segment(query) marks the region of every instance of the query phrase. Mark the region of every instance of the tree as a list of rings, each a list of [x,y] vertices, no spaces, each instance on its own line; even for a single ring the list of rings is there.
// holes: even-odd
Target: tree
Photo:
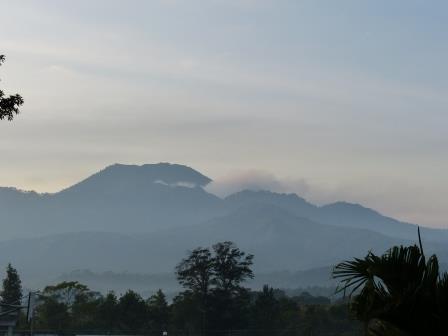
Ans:
[[[189,256],[181,261],[176,268],[176,273],[179,283],[186,289],[194,294],[196,294],[204,300],[207,298],[212,283],[213,269],[213,261],[210,250],[207,248],[197,248],[190,252]]]
[[[247,255],[242,251],[232,242],[227,241],[213,245],[213,278],[212,282],[214,286],[212,293],[211,315],[210,324],[214,329],[233,329],[246,327],[247,316],[249,313],[249,308],[250,298],[248,290],[242,286],[242,283],[248,279],[253,278],[253,273],[251,269],[253,262],[253,255]]]
[[[3,281],[3,288],[1,294],[1,302],[8,304],[20,304],[22,297],[22,291],[21,280],[16,269],[9,263],[6,269],[6,277]]]
[[[98,307],[97,315],[99,327],[103,330],[112,331],[116,330],[118,326],[118,300],[114,292],[110,292],[103,298],[101,298]]]
[[[76,295],[73,303],[70,308],[71,318],[71,327],[75,330],[92,330],[98,323],[98,318],[97,314],[98,310],[98,307],[101,302],[101,295],[97,293],[90,291],[83,291]]]
[[[252,317],[254,325],[253,327],[260,330],[268,332],[273,330],[279,327],[280,317],[281,312],[279,302],[275,296],[273,288],[268,286],[269,285],[264,285],[261,293],[257,295],[255,302],[252,308]]]
[[[210,249],[200,247],[190,252],[190,255],[179,263],[176,268],[176,273],[178,281],[186,290],[186,292],[180,295],[177,302],[179,305],[181,299],[191,303],[195,306],[194,310],[199,310],[201,315],[200,320],[200,325],[195,327],[204,331],[207,327],[208,306],[210,293],[210,288],[212,284],[213,270],[213,260]]]
[[[66,304],[70,309],[73,304],[78,296],[86,295],[90,295],[91,293],[89,289],[86,285],[82,284],[77,281],[64,281],[58,284],[45,287],[43,294],[47,296],[50,296],[54,298],[59,302]]]
[[[148,318],[148,314],[147,307],[145,302],[139,294],[129,289],[125,294],[120,297],[117,308],[118,312],[118,318],[121,330],[126,331],[140,331],[147,327]]]
[[[192,293],[188,291],[182,292],[174,298],[171,308],[171,321],[173,325],[176,329],[181,329],[185,331],[187,335],[195,335],[204,334],[205,324],[206,324],[204,311],[201,307],[201,303],[196,296],[192,295]]]
[[[66,304],[59,301],[53,297],[44,297],[41,302],[36,309],[35,316],[36,323],[35,327],[46,330],[66,330],[70,323],[70,315]]]
[[[0,89],[0,120],[6,119],[13,120],[14,116],[19,113],[19,108],[24,102],[23,98],[18,94],[8,96]],[[5,55],[0,55],[0,67],[4,63],[5,59]]]
[[[210,328],[227,328],[241,327],[241,321],[245,320],[245,316],[248,312],[249,297],[248,292],[241,284],[246,280],[253,277],[251,267],[254,257],[243,252],[231,242],[222,242],[213,245],[212,251],[208,248],[198,248],[192,251],[187,258],[183,259],[176,269],[177,279],[186,291],[180,295],[176,301],[177,307],[183,307],[188,302],[196,307],[191,307],[192,311],[200,310],[201,314],[201,323],[199,328],[203,331]]]
[[[227,241],[213,245],[214,256],[213,261],[213,267],[214,275],[213,282],[217,288],[215,289],[230,295],[237,293],[241,290],[241,283],[254,277],[251,267],[253,263],[253,255],[246,255],[246,253],[242,251],[232,242]]]
[[[62,329],[70,327],[77,329],[88,328],[94,327],[95,323],[96,314],[100,300],[100,295],[90,290],[87,286],[76,281],[65,281],[54,285],[46,286],[40,298],[40,303],[36,312],[39,328]]]
[[[367,335],[423,335],[427,334],[440,335],[446,333],[446,322],[448,318],[448,273],[440,274],[437,257],[433,254],[427,261],[420,242],[420,246],[415,245],[406,247],[400,246],[393,247],[382,256],[378,256],[370,252],[364,259],[355,258],[354,260],[342,262],[336,266],[333,272],[334,277],[342,280],[338,291],[348,291],[351,298],[351,308],[358,319],[364,323]]]
[[[149,313],[151,317],[151,328],[158,331],[166,330],[169,322],[169,312],[170,314],[168,303],[165,295],[160,288],[156,293],[149,298],[148,303]]]

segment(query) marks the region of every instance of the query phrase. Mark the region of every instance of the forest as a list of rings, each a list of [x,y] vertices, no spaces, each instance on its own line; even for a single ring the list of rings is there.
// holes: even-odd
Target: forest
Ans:
[[[138,293],[131,289],[121,294],[110,292],[104,294],[91,290],[85,285],[76,281],[66,281],[45,287],[42,291],[30,294],[34,297],[35,307],[28,317],[25,311],[21,311],[16,331],[28,334],[32,329],[34,333],[81,334],[143,334],[160,335],[166,332],[170,335],[240,335],[360,335],[362,328],[350,312],[348,303],[341,300],[333,302],[327,297],[314,296],[306,292],[293,296],[287,296],[284,291],[266,285],[258,291],[249,290],[244,285],[245,280],[253,277],[252,265],[254,257],[242,251],[232,242],[220,242],[209,248],[198,248],[191,251],[176,267],[176,276],[184,290],[171,300],[167,299],[162,288],[148,298],[144,298]],[[25,295],[18,272],[9,264],[3,284],[2,303],[20,301],[26,305],[29,295]]]

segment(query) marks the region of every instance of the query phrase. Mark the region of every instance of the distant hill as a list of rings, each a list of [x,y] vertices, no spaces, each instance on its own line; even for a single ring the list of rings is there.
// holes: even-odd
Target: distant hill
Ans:
[[[298,270],[332,265],[342,260],[356,256],[363,256],[369,250],[383,252],[392,245],[407,242],[362,229],[342,228],[316,223],[310,220],[294,216],[282,208],[270,205],[252,205],[241,208],[230,214],[210,220],[202,224],[138,235],[128,235],[117,233],[93,232],[85,232],[58,234],[40,238],[22,239],[0,242],[0,252],[3,262],[2,268],[10,261],[28,278],[40,279],[46,277],[51,279],[63,273],[67,273],[77,269],[89,269],[98,272],[106,271],[140,273],[172,273],[177,263],[185,256],[187,251],[199,246],[208,246],[219,241],[231,240],[235,242],[244,250],[255,255],[254,270],[259,273],[273,272],[287,270]]]
[[[165,163],[147,165],[113,165],[58,193],[48,194],[25,192],[12,188],[0,188],[0,256],[0,267],[9,261],[13,262],[19,269],[35,279],[50,279],[77,269],[89,269],[95,272],[172,273],[175,265],[185,254],[187,250],[225,240],[235,241],[240,247],[256,256],[255,268],[258,273],[293,272],[316,267],[326,267],[344,259],[364,255],[370,250],[382,252],[394,244],[410,244],[417,240],[417,225],[401,222],[359,205],[342,202],[317,207],[295,194],[281,194],[268,191],[242,191],[222,199],[208,192],[203,188],[212,180],[190,167]],[[422,228],[423,241],[428,252],[437,252],[443,262],[448,262],[448,230]]]
[[[366,229],[386,235],[408,240],[415,240],[417,236],[417,225],[403,222],[382,215],[376,211],[359,205],[345,202],[337,202],[319,207],[312,204],[301,198],[295,194],[281,194],[268,191],[257,191],[245,190],[229,196],[225,200],[235,208],[241,205],[255,204],[259,203],[268,204],[273,204],[283,208],[299,216],[306,217],[320,223],[334,226]],[[448,242],[448,230],[444,229],[437,229],[421,227],[422,236],[425,240],[439,242]]]
[[[87,285],[91,288],[103,292],[113,290],[118,293],[124,293],[130,288],[148,296],[161,288],[167,293],[173,293],[178,292],[181,288],[177,281],[174,272],[162,273],[142,273],[120,272],[104,271],[106,272],[93,272],[89,270],[76,270],[71,272],[65,273],[58,277],[53,279],[52,283],[56,283],[62,281],[78,281]],[[334,289],[337,284],[337,280],[331,279],[331,267],[321,267],[298,271],[284,271],[263,273],[257,272],[254,279],[249,281],[246,286],[255,290],[260,290],[266,283],[276,288],[290,289],[315,287],[326,288],[329,295],[334,294]],[[42,286],[49,283],[42,283]]]
[[[226,197],[225,200],[228,206],[234,209],[244,206],[255,204],[269,204],[284,208],[290,212],[302,217],[306,217],[309,218],[315,215],[318,210],[318,207],[308,202],[304,199],[295,194],[283,194],[262,190],[260,191],[244,190],[243,191],[235,193]]]
[[[254,254],[256,258],[255,269],[263,272],[290,269],[294,270],[334,264],[342,259],[362,255],[369,249],[383,251],[393,244],[402,241],[367,230],[348,228],[337,228],[333,226],[317,223],[305,218],[296,216],[281,207],[263,204],[255,204],[242,207],[227,215],[212,219],[202,224],[189,227],[150,234],[147,239],[154,247],[159,241],[169,245],[172,249],[184,247],[184,250],[192,246],[208,245],[217,241],[231,240],[235,242],[247,251]]]

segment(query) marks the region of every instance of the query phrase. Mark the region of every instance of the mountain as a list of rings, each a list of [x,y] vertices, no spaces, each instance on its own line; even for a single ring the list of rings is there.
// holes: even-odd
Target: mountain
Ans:
[[[380,233],[385,235],[407,240],[415,240],[417,236],[417,225],[403,222],[394,219],[383,215],[376,211],[359,205],[346,202],[338,202],[322,206],[317,206],[310,203],[295,194],[283,194],[266,191],[257,191],[245,190],[228,196],[225,200],[233,208],[243,205],[255,204],[259,203],[266,204],[273,204],[287,210],[293,214],[311,219],[319,223],[342,227],[360,228]],[[448,242],[448,230],[444,229],[437,229],[421,227],[421,232],[424,240],[438,242]]]
[[[330,288],[335,288],[339,284],[337,280],[332,278],[332,266],[320,267],[296,271],[282,271],[263,273],[257,273],[254,279],[250,283],[251,288],[261,288],[265,284],[269,284],[276,288],[290,289],[299,288],[304,288],[316,286]],[[334,294],[334,290],[333,292],[330,294]]]
[[[201,188],[212,180],[189,167],[164,163],[157,164],[137,166],[133,165],[116,165],[110,166],[79,183],[60,192],[52,194],[41,194],[25,192],[10,188],[0,188],[0,220],[3,240],[20,237],[29,237],[76,231],[100,231],[125,233],[148,232],[164,228],[195,224],[221,213],[223,201]]]
[[[185,255],[187,251],[199,246],[208,246],[219,241],[230,240],[235,242],[244,250],[255,255],[255,269],[259,274],[288,271],[292,272],[319,267],[328,267],[342,260],[364,255],[370,250],[381,253],[393,245],[415,243],[417,236],[416,225],[401,222],[360,205],[341,202],[317,207],[295,194],[283,194],[266,191],[242,191],[222,199],[208,192],[203,188],[212,180],[190,167],[166,163],[140,165],[113,165],[60,192],[49,194],[22,191],[12,188],[0,188],[0,225],[1,229],[0,252],[0,268],[10,261],[29,279],[35,279],[35,283],[41,283],[78,269],[89,269],[95,272],[172,273],[175,266]],[[448,262],[448,230],[422,228],[423,243],[428,254],[436,251],[442,262]]]
[[[59,196],[72,197],[76,198],[77,195],[85,196],[87,194],[95,195],[100,194],[104,196],[113,195],[123,192],[135,192],[142,189],[152,188],[155,183],[167,186],[176,187],[188,187],[193,188],[206,186],[212,180],[193,169],[182,165],[166,163],[160,163],[158,164],[132,165],[114,164],[76,184],[58,193]]]
[[[78,231],[97,231],[123,233],[143,233],[198,224],[216,217],[231,213],[241,207],[257,204],[275,205],[299,217],[307,218],[319,223],[342,227],[360,228],[407,240],[416,238],[416,225],[398,221],[357,204],[339,202],[323,206],[316,206],[295,194],[283,194],[266,191],[242,191],[221,199],[203,189],[212,180],[197,171],[187,166],[166,163],[139,165],[115,164],[58,193],[50,194],[40,194],[33,192],[25,192],[12,188],[0,188],[0,223],[2,230],[1,240],[25,237],[32,237]],[[430,241],[443,242],[448,241],[448,230],[422,228],[423,239]]]
[[[349,228],[339,228],[329,225],[320,224],[306,218],[297,216],[278,206],[262,204],[255,204],[244,206],[227,215],[212,219],[200,225],[151,234],[149,238],[150,244],[155,244],[159,241],[167,243],[173,248],[209,245],[215,242],[229,240],[233,241],[250,253],[256,256],[255,270],[264,272],[290,269],[294,270],[331,265],[344,259],[356,256],[362,256],[369,250],[382,252],[392,245],[398,243],[406,243],[402,240],[385,236],[368,230]]]
[[[320,208],[318,212],[312,218],[322,223],[344,227],[350,227],[363,228],[404,239],[409,239],[414,240],[417,235],[417,225],[399,221],[381,214],[374,210],[362,206],[358,204],[353,204],[345,202],[338,202],[332,204],[326,205]],[[448,242],[448,230],[444,229],[439,229],[420,227],[423,239],[427,241],[444,242]]]
[[[253,204],[269,204],[281,207],[301,217],[310,217],[314,215],[318,209],[318,207],[308,202],[304,199],[293,193],[288,194],[284,194],[263,190],[258,191],[244,190],[230,195],[225,198],[225,201],[228,206],[233,209]]]
[[[77,269],[89,269],[99,273],[108,271],[139,273],[172,273],[177,263],[186,255],[187,251],[199,246],[209,246],[219,241],[233,240],[244,250],[255,255],[254,271],[261,273],[289,270],[297,270],[332,265],[342,260],[356,256],[364,256],[370,249],[382,253],[392,245],[407,242],[362,229],[342,228],[316,223],[305,218],[298,217],[279,207],[259,204],[243,207],[230,214],[210,220],[202,224],[144,234],[133,235],[99,232],[85,232],[58,234],[44,237],[0,242],[1,268],[11,261],[27,279],[52,279],[63,273],[68,273]]]

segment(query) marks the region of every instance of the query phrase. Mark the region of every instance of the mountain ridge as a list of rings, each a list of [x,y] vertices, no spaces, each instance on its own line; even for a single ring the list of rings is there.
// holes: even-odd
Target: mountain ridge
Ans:
[[[255,255],[255,269],[258,273],[290,271],[296,272],[304,269],[327,266],[352,257],[362,257],[370,250],[380,253],[397,244],[415,244],[417,237],[416,225],[400,222],[357,204],[341,202],[318,206],[293,193],[284,194],[267,191],[243,190],[221,199],[203,188],[212,180],[190,167],[162,163],[153,165],[112,165],[55,194],[25,192],[12,188],[0,188],[0,224],[2,231],[0,250],[3,262],[10,261],[29,278],[47,279],[78,269],[90,269],[95,272],[122,271],[153,273],[173,272],[174,267],[188,251],[200,246],[209,246],[219,241],[232,240],[244,250]],[[423,242],[429,253],[437,252],[443,262],[448,261],[448,230],[421,228]],[[46,268],[42,270],[41,261],[45,261]]]
[[[404,239],[414,239],[416,235],[416,224],[405,223],[383,215],[376,211],[358,204],[340,201],[320,206],[315,205],[294,193],[277,193],[270,191],[243,190],[223,198],[208,192],[203,188],[213,180],[188,166],[166,163],[135,165],[113,164],[56,193],[39,193],[11,188],[0,188],[0,220],[3,230],[2,239],[5,239],[63,232],[93,230],[119,232],[151,232],[166,228],[194,225],[211,218],[229,213],[242,206],[257,203],[277,205],[300,217],[308,218],[316,222],[342,227],[363,228]],[[427,240],[448,241],[448,230],[422,227],[422,232]]]
[[[99,272],[106,271],[160,273],[173,272],[175,265],[191,250],[198,246],[210,246],[219,241],[232,240],[245,251],[255,255],[254,269],[258,272],[275,272],[289,270],[298,270],[330,265],[352,256],[362,256],[370,249],[383,253],[390,245],[407,242],[362,229],[339,228],[328,225],[316,223],[305,218],[300,218],[278,207],[260,204],[247,206],[227,215],[215,218],[201,224],[151,233],[137,235],[118,233],[91,231],[54,234],[38,238],[25,238],[0,242],[0,254],[4,263],[11,262],[28,277],[52,277],[78,269],[89,269]],[[42,267],[43,260],[46,266]]]

